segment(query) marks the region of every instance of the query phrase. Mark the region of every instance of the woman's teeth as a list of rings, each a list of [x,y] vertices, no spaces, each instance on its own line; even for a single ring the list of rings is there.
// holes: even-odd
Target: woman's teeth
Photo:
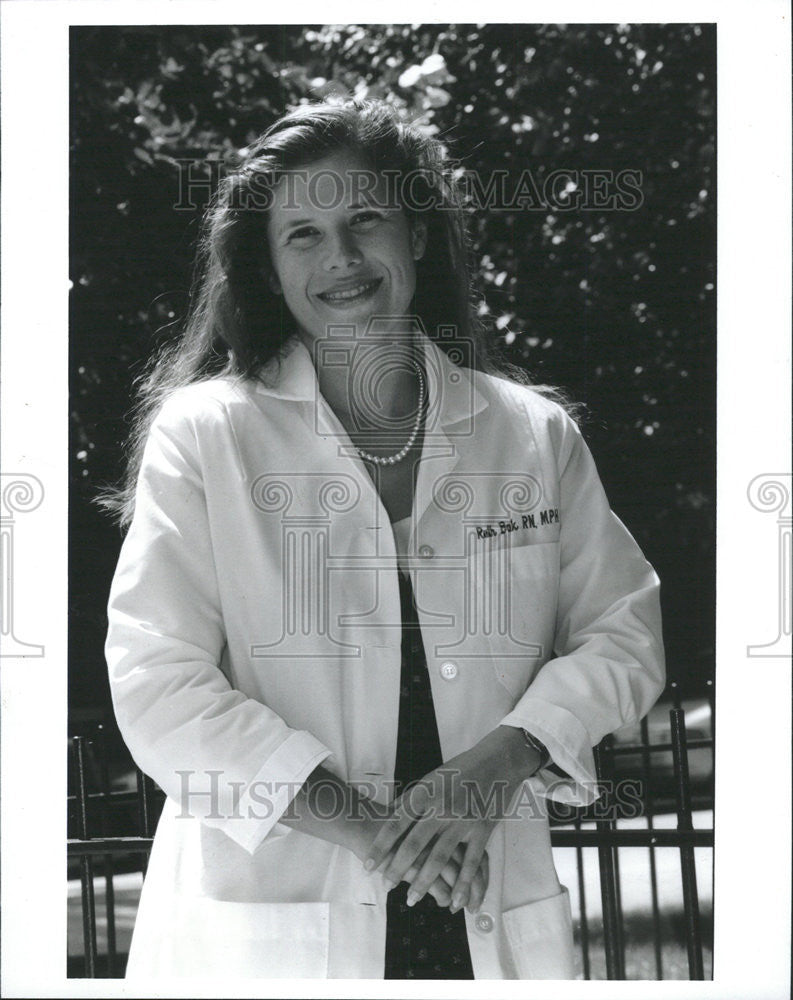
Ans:
[[[320,294],[320,298],[328,302],[338,302],[351,300],[362,296],[374,290],[380,284],[380,279],[364,283],[354,287],[334,292],[326,292]]]

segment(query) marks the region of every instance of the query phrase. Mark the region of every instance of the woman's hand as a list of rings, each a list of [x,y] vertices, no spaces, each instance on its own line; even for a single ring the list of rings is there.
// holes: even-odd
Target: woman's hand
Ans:
[[[430,886],[428,891],[435,899],[438,905],[448,907],[455,913],[459,907],[452,907],[452,893],[458,879],[464,858],[464,845],[459,844],[440,874]],[[471,913],[475,912],[481,904],[489,884],[489,866],[487,853],[484,852],[481,862],[472,880],[470,898],[468,906]],[[418,874],[431,851],[428,847],[413,866],[408,871],[403,880],[411,883]]]
[[[347,846],[363,861],[367,856],[380,831],[390,818],[390,814],[382,805],[367,799],[362,805],[367,817]],[[446,863],[430,885],[427,890],[440,906],[450,907],[452,900],[452,891],[458,880],[464,859],[464,845],[458,844]],[[488,858],[485,852],[471,882],[471,912],[480,905],[488,886],[489,880]],[[393,887],[403,880],[409,883],[416,877],[428,858],[430,850],[428,846],[405,873],[403,879],[386,879]]]
[[[474,890],[474,880],[485,856],[485,848],[496,824],[502,818],[521,782],[535,772],[540,756],[526,745],[519,730],[513,727],[500,726],[473,747],[451,759],[412,786],[397,800],[388,819],[384,821],[368,852],[365,864],[368,870],[380,870],[384,877],[396,883],[404,879],[411,883],[407,904],[413,905],[427,892],[455,854],[462,848],[462,862],[451,892],[451,910],[467,905],[472,910],[478,907],[484,894]]]

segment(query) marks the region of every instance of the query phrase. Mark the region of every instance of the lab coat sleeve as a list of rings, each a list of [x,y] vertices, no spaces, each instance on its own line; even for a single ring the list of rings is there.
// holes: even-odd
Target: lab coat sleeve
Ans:
[[[135,514],[121,551],[109,598],[109,627],[105,649],[113,701],[119,728],[135,761],[180,806],[181,814],[218,828],[252,854],[266,837],[290,832],[279,819],[307,776],[331,752],[309,732],[294,730],[264,704],[231,687],[220,665],[226,640],[194,426],[177,393],[161,408],[148,436],[137,486]]]
[[[627,529],[611,510],[590,452],[573,420],[560,410],[551,424],[560,477],[560,577],[553,657],[542,666],[503,724],[524,728],[546,744],[553,762],[571,777],[567,781],[546,768],[529,780],[536,793],[570,804],[587,805],[599,796],[592,748],[607,734],[641,719],[659,697],[665,681],[658,578]]]

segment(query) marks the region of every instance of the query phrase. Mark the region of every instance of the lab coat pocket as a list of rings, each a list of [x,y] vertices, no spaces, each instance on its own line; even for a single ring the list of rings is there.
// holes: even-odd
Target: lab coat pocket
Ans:
[[[502,913],[505,931],[519,979],[552,979],[567,980],[575,978],[575,971],[572,920],[568,889],[563,886],[557,895],[513,908]]]
[[[239,975],[256,978],[326,978],[328,974],[329,942],[329,902],[253,903],[215,900],[205,897],[186,900],[185,924],[176,932],[184,952],[178,965],[192,967],[193,974],[210,975]]]

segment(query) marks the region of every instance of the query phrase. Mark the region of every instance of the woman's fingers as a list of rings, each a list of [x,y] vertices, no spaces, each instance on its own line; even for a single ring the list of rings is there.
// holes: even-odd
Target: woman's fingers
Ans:
[[[471,887],[467,907],[470,913],[474,913],[478,911],[481,906],[489,884],[489,863],[487,851],[483,851],[479,866],[475,875],[471,882]]]
[[[456,878],[459,866],[455,864],[451,864],[447,866],[450,874],[454,877],[448,878],[444,878],[440,876],[433,882],[428,891],[435,899],[437,904],[441,906],[448,907],[451,901],[451,888]],[[418,874],[419,868],[429,854],[429,849],[425,849],[417,865],[412,866],[405,875],[405,880],[409,882]]]
[[[475,900],[471,900],[471,894],[472,884],[479,868],[484,853],[485,841],[478,837],[473,837],[466,845],[465,854],[457,881],[452,891],[452,908],[457,909],[467,905],[473,911],[473,904]],[[479,887],[477,895],[480,904],[484,894]]]
[[[441,834],[434,842],[427,858],[420,868],[416,877],[411,880],[411,885],[407,898],[408,905],[412,905],[424,895],[446,867],[455,849],[457,842],[455,832]]]
[[[452,852],[440,874],[427,890],[435,899],[439,906],[450,907],[454,913],[459,907],[451,907],[452,891],[457,882],[465,855],[467,846],[465,843],[458,843]],[[479,866],[471,882],[471,890],[468,902],[468,910],[473,913],[480,908],[489,884],[489,871],[488,854],[484,851]],[[404,876],[404,882],[413,883],[431,854],[431,847],[425,847],[415,864],[408,869]]]
[[[407,872],[412,866],[417,865],[421,854],[434,838],[437,832],[437,824],[433,821],[418,821],[412,826],[394,851],[386,857],[381,869],[383,876],[395,882],[403,880]],[[441,872],[438,868],[436,876]]]
[[[441,873],[441,877],[449,888],[450,893],[456,883],[464,856],[465,844],[458,843],[448,860]],[[424,856],[421,860],[422,865],[426,859]],[[418,868],[416,868],[416,873],[418,872]]]
[[[439,906],[449,907],[451,900],[451,884],[439,875],[432,884],[428,890],[429,894],[433,896]],[[415,877],[419,870],[418,866],[414,866],[406,873],[405,880],[409,882]]]
[[[379,868],[388,858],[394,847],[405,834],[414,821],[408,819],[404,814],[396,813],[381,822],[380,827],[376,836],[369,848],[367,856],[364,862],[364,868],[368,871],[373,871]]]
[[[439,877],[435,881],[430,887],[428,891],[435,899],[437,904],[444,907],[449,907],[451,900],[451,891],[449,887],[443,879]]]
[[[412,788],[396,802],[393,813],[381,821],[378,832],[371,845],[364,861],[364,867],[368,872],[380,869],[385,876],[387,870],[383,866],[400,840],[407,837],[408,832],[422,814],[427,790],[418,785]],[[399,881],[407,867],[407,864],[395,879],[395,870],[388,875],[392,880]],[[414,855],[409,861],[416,859]]]
[[[427,859],[431,848],[426,846],[414,863],[405,873],[403,880],[409,883],[414,879]],[[451,870],[454,871],[456,880],[456,875],[459,871],[459,865]],[[448,887],[451,891],[454,882],[447,882]]]

